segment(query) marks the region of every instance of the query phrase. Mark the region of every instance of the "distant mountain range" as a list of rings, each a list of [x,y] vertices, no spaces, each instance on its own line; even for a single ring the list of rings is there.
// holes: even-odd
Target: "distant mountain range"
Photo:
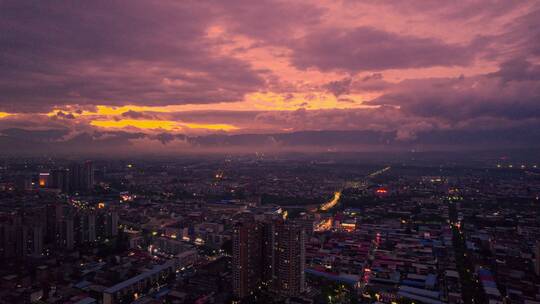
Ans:
[[[0,154],[19,154],[26,155],[50,153],[94,153],[103,154],[120,152],[125,153],[161,153],[208,151],[243,152],[257,151],[261,152],[300,151],[311,152],[334,151],[338,152],[351,151],[459,151],[488,149],[501,150],[510,150],[540,147],[540,129],[507,129],[502,131],[490,130],[472,130],[430,131],[418,133],[415,137],[407,139],[399,139],[396,131],[388,132],[364,130],[352,131],[302,131],[286,133],[256,134],[216,134],[200,136],[167,133],[155,134],[135,133],[122,131],[69,134],[68,130],[57,129],[43,130],[29,130],[13,128],[0,131]]]

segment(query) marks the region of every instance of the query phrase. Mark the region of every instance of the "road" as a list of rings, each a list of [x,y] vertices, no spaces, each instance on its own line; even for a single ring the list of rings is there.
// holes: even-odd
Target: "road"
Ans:
[[[339,202],[342,192],[342,190],[340,190],[335,192],[333,198],[330,200],[320,205],[319,210],[322,211],[327,211],[335,207]],[[366,176],[366,178],[372,178],[381,174],[391,169],[391,168],[392,167],[388,166],[384,168],[371,173]]]
[[[383,173],[391,169],[391,167],[389,166],[386,167],[380,170],[374,172],[368,175],[367,177],[370,178],[374,177]]]
[[[341,196],[341,191],[336,191],[333,198],[327,202],[323,203],[320,207],[320,210],[323,211],[327,211],[331,209],[337,205]]]

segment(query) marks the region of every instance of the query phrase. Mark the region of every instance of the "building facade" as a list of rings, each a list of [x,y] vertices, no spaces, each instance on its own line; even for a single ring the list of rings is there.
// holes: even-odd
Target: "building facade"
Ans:
[[[305,280],[304,270],[305,266],[305,234],[303,226],[296,223],[279,219],[273,220],[256,221],[252,219],[245,219],[236,224],[233,234],[233,282],[234,292],[237,297],[242,298],[252,295],[259,289],[263,288],[285,296],[299,296],[304,292]]]

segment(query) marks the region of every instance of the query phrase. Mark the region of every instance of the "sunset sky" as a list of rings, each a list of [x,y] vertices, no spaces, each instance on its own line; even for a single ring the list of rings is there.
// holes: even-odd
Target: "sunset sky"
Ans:
[[[145,149],[189,150],[202,145],[250,145],[250,140],[263,135],[251,144],[281,147],[301,141],[306,145],[320,145],[330,149],[333,144],[323,144],[327,135],[336,146],[357,146],[389,143],[411,147],[416,145],[467,146],[483,140],[490,146],[538,146],[540,131],[540,2],[536,1],[241,1],[42,1],[0,0],[0,148],[33,147],[28,142],[55,145],[64,149],[97,144],[103,149],[121,146]],[[240,134],[252,134],[238,140]]]

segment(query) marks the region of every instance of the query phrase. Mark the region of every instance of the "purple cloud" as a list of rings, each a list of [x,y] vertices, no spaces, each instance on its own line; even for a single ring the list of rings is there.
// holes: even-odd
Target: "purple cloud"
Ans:
[[[412,115],[417,115],[425,117],[438,117],[445,120],[459,121],[473,118],[490,117],[495,117],[513,120],[524,119],[538,119],[540,115],[540,81],[540,66],[531,64],[522,60],[515,60],[501,64],[500,70],[494,73],[472,77],[405,80],[389,89],[380,97],[370,101],[370,104],[399,106],[401,110]]]
[[[311,33],[296,42],[293,48],[292,63],[299,69],[316,68],[323,71],[343,71],[353,73],[364,71],[376,71],[389,69],[416,68],[438,66],[463,66],[471,63],[474,59],[476,53],[481,45],[480,41],[474,41],[469,45],[449,44],[437,39],[429,38],[423,38],[407,35],[402,35],[384,31],[370,27],[358,27],[351,30],[335,28],[322,30]]]
[[[0,8],[3,17],[0,23],[0,29],[4,34],[0,36],[0,66],[2,70],[0,77],[0,108],[10,111],[47,111],[50,107],[66,104],[107,104],[111,105],[134,104],[152,105],[223,102],[241,100],[245,93],[256,90],[264,84],[259,72],[252,69],[249,64],[238,59],[216,53],[211,50],[219,45],[206,37],[206,30],[215,16],[211,8],[204,4],[164,1],[157,4],[151,4],[144,1],[132,1],[126,6],[106,1],[65,4],[46,2],[1,1]]]

